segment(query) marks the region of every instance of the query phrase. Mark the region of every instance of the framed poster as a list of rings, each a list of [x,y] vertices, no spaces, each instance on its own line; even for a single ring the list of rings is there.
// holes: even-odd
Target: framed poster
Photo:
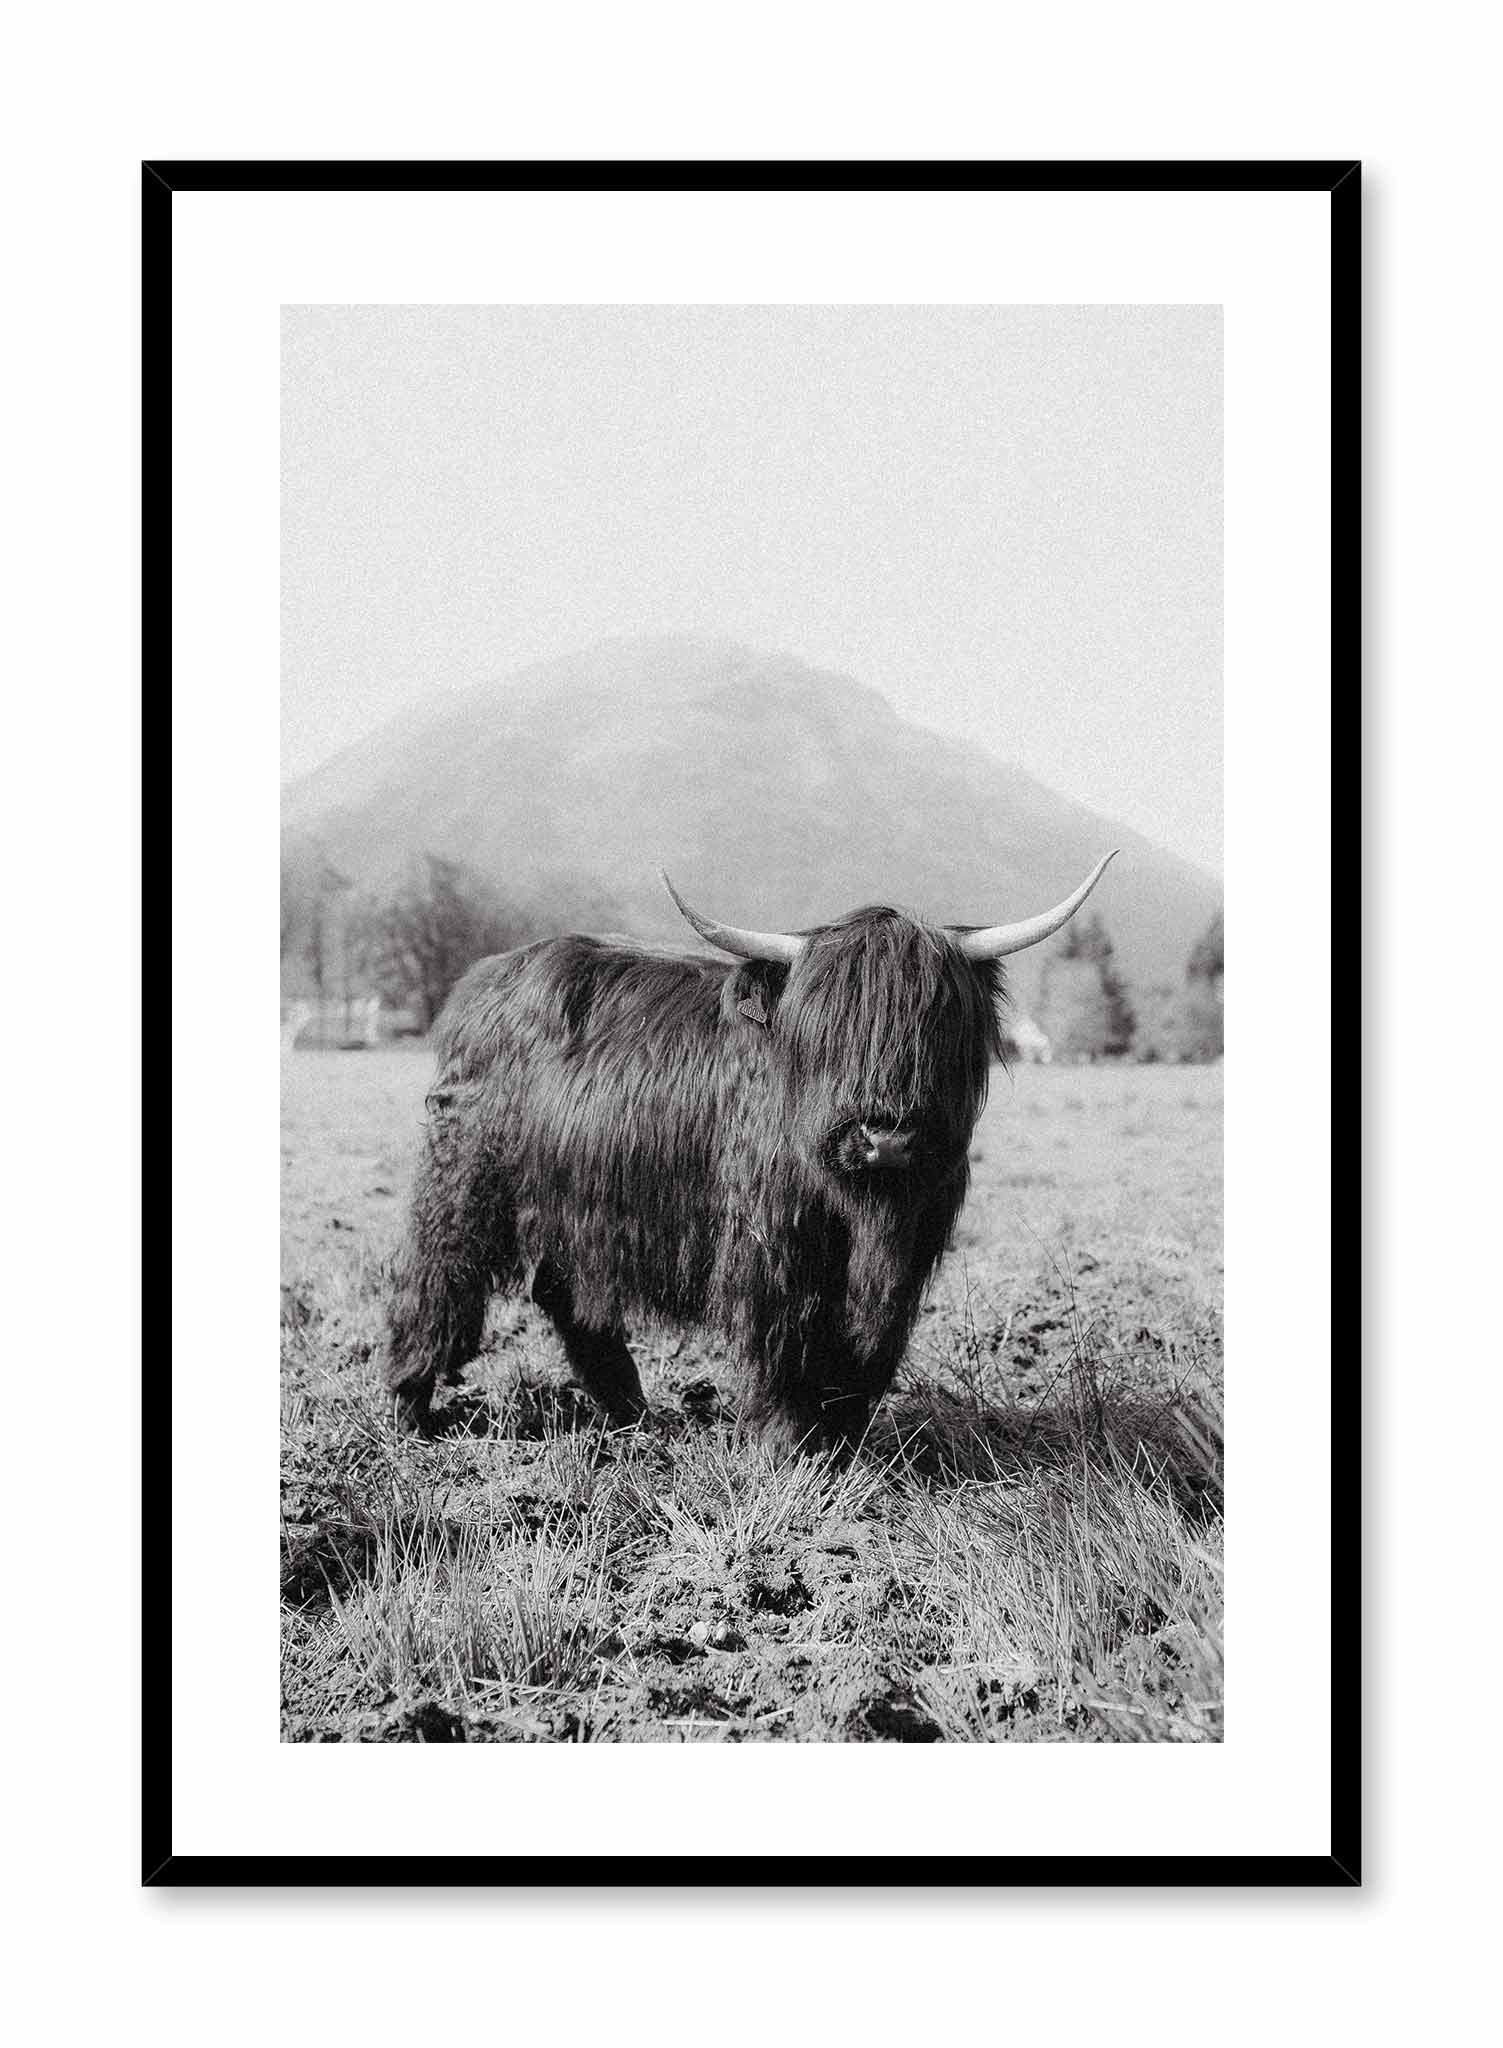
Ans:
[[[146,1883],[1357,1883],[1358,1359],[1332,1341],[1331,714],[1356,703],[1360,173],[1356,164],[145,164],[146,671],[172,674],[174,942],[174,1351],[171,1429],[147,1395],[145,1547],[172,1575],[146,1588]],[[280,879],[280,1039],[269,1035],[270,905]]]

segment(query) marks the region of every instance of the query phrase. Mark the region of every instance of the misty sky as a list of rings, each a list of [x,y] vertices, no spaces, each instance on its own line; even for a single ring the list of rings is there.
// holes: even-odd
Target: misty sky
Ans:
[[[1221,315],[1216,307],[313,307],[283,311],[283,774],[294,777],[417,700],[615,635],[685,631],[730,637],[845,672],[877,688],[906,716],[977,742],[1216,873],[1221,873]]]

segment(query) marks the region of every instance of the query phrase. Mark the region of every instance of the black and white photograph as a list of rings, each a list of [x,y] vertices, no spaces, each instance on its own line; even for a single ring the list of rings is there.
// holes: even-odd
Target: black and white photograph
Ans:
[[[170,1612],[149,1588],[144,1872],[149,1884],[667,1882],[1355,1883],[1354,1646],[1354,1363],[1332,1324],[1332,726],[1356,660],[1351,505],[1356,166],[1342,163],[1130,167],[146,165],[147,447],[171,446],[175,845],[176,934],[174,1356],[170,1438],[146,1402],[147,1529],[172,1557]],[[147,578],[146,646],[168,650],[166,557]],[[246,963],[270,973],[276,900],[279,1037]]]
[[[303,306],[284,308],[281,333],[282,1737],[289,1742],[772,1743],[1217,1743],[1223,1738],[1222,1243],[1222,318],[1219,306]]]

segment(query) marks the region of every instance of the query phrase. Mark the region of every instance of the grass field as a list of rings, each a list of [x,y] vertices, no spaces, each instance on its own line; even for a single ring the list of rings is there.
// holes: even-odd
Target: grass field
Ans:
[[[431,1061],[418,1048],[283,1057],[283,1733],[286,1740],[1139,1740],[1221,1739],[1221,1071],[1213,1068],[1026,1068],[998,1077],[975,1141],[972,1194],[904,1368],[855,1464],[841,1473],[816,1460],[773,1465],[734,1432],[736,1378],[716,1346],[675,1330],[632,1333],[654,1419],[640,1431],[609,1434],[567,1382],[556,1342],[536,1311],[509,1299],[493,1304],[482,1355],[440,1412],[447,1431],[426,1444],[396,1438],[384,1418],[375,1381],[385,1272],[419,1138]]]

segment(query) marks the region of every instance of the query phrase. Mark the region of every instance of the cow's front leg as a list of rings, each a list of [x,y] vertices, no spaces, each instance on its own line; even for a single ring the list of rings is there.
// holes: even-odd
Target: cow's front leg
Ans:
[[[869,1378],[856,1360],[831,1347],[816,1356],[802,1353],[779,1360],[772,1370],[753,1374],[752,1394],[742,1414],[745,1422],[775,1456],[829,1454],[844,1462],[853,1454],[869,1426],[873,1394]]]

